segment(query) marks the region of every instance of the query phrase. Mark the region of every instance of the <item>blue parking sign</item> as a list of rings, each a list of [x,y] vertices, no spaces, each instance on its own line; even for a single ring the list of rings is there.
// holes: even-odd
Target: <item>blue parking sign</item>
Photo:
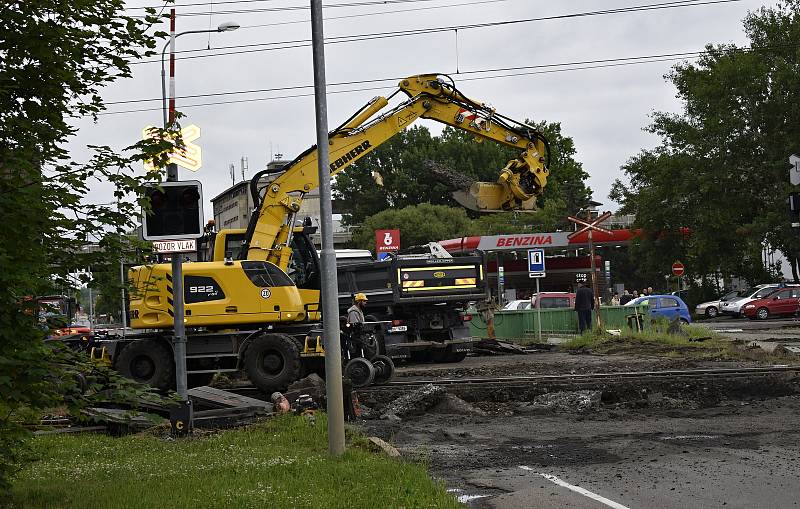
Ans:
[[[528,255],[529,277],[544,277],[545,271],[545,258],[543,249],[532,249],[528,251]]]

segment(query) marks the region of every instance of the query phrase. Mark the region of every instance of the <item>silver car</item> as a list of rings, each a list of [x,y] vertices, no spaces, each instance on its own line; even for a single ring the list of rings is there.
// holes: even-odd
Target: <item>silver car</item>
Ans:
[[[696,306],[696,315],[704,315],[709,318],[714,318],[719,314],[721,303],[729,301],[737,298],[741,295],[739,291],[732,291],[722,295],[719,299],[701,303]]]
[[[741,310],[744,305],[754,300],[766,297],[780,286],[777,284],[762,284],[746,290],[740,293],[740,297],[729,301],[721,302],[719,310],[722,313],[734,316],[740,316]]]

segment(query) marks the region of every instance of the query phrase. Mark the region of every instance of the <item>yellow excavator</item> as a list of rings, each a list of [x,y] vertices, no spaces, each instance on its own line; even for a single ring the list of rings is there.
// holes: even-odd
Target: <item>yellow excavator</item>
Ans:
[[[202,382],[216,372],[244,369],[253,383],[264,390],[282,388],[311,368],[311,359],[324,355],[320,345],[308,343],[308,323],[319,320],[319,270],[316,252],[306,233],[309,226],[296,218],[304,195],[319,186],[315,145],[276,172],[262,171],[251,179],[250,190],[256,204],[247,229],[218,231],[210,261],[184,264],[185,323],[188,337],[187,360],[190,384]],[[330,172],[333,177],[420,118],[432,119],[473,134],[477,142],[488,140],[519,149],[519,154],[501,169],[496,182],[469,182],[452,194],[464,207],[483,212],[536,209],[536,200],[547,184],[549,149],[545,136],[530,126],[501,115],[492,108],[463,95],[448,75],[427,74],[408,77],[399,83],[399,88],[391,97],[376,97],[329,134]],[[129,275],[134,289],[130,301],[131,328],[151,330],[107,345],[117,370],[130,377],[163,388],[174,380],[169,339],[173,322],[171,265],[157,264],[131,268]],[[388,109],[390,99],[401,92],[407,99]]]

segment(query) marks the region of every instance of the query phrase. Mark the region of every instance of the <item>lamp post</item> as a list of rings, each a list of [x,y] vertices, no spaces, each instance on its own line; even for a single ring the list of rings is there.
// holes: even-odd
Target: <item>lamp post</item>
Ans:
[[[171,38],[165,44],[161,53],[161,76],[163,127],[166,129],[175,119],[168,116],[166,82],[164,61],[167,48],[171,47],[170,56],[170,99],[172,102],[170,112],[174,112],[174,101],[175,97],[174,82],[174,75],[175,65],[174,58],[175,48],[174,50],[175,41],[178,37],[189,34],[193,34],[223,32],[228,32],[236,30],[241,26],[235,22],[225,22],[220,24],[216,29],[196,30],[185,31],[174,35],[175,21],[175,10],[172,8],[170,19]],[[177,181],[177,167],[172,164],[168,166],[167,175],[167,180],[172,181]]]
[[[174,335],[173,339],[176,370],[176,389],[181,400],[188,410],[189,422],[191,424],[191,405],[188,399],[186,364],[186,340],[184,320],[184,301],[181,253],[173,253],[171,262],[172,266],[172,283],[174,300],[173,305]],[[174,121],[175,99],[174,77],[175,73],[175,40],[182,35],[198,33],[229,32],[238,29],[240,25],[234,22],[226,22],[219,25],[216,30],[191,30],[175,34],[175,9],[171,9],[170,16],[170,40],[165,44],[161,54],[161,72],[163,121],[165,130]],[[168,45],[170,49],[170,100],[169,115],[167,111],[164,57]],[[167,168],[167,181],[178,181],[178,172],[176,164],[170,163]]]

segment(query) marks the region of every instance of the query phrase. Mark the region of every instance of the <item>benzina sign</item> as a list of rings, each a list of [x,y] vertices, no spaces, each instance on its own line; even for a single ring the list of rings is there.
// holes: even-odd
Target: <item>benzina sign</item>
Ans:
[[[531,247],[535,246],[552,247],[562,247],[570,245],[567,236],[568,232],[556,232],[554,233],[528,234],[510,235],[488,236],[481,237],[478,248],[484,250],[511,249],[521,247]]]

